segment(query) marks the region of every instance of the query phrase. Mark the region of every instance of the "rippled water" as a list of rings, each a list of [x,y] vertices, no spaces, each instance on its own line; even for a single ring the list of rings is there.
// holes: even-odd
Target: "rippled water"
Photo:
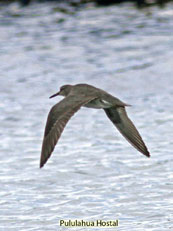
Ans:
[[[0,26],[0,119],[1,123],[0,132],[0,230],[39,230],[68,230],[59,226],[60,219],[109,220],[119,219],[119,227],[115,230],[148,231],[166,231],[171,230],[171,221],[173,212],[172,179],[173,122],[173,109],[172,105],[173,91],[173,5],[168,5],[163,9],[153,8],[139,11],[129,4],[100,8],[89,5],[77,10],[67,8],[66,15],[63,10],[59,11],[55,3],[50,4],[32,4],[27,8],[20,8],[15,4],[1,7]],[[115,129],[102,111],[83,108],[77,113],[68,124],[53,154],[44,168],[39,170],[40,151],[45,124],[49,109],[61,98],[49,100],[49,96],[57,91],[62,84],[88,83],[104,89],[128,103],[135,106],[128,108],[128,113],[137,126],[151,153],[151,159],[147,158],[133,149]],[[86,228],[85,230],[108,230],[108,228]],[[80,227],[72,230],[83,230],[85,229]]]

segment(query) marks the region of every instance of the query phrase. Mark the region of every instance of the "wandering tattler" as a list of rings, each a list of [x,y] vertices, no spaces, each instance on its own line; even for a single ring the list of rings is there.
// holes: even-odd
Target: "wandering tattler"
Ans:
[[[50,111],[48,117],[45,129],[44,137],[42,147],[40,162],[40,167],[42,167],[47,161],[54,149],[67,123],[74,114],[76,112],[83,106],[85,107],[99,109],[103,109],[108,117],[121,133],[138,151],[142,153],[148,157],[150,157],[150,154],[139,133],[132,122],[128,117],[126,112],[125,107],[130,105],[123,102],[117,98],[102,90],[93,86],[86,84],[79,84],[75,85],[65,85],[61,87],[59,92],[49,97],[51,98],[60,95],[66,97],[58,103],[53,106]]]

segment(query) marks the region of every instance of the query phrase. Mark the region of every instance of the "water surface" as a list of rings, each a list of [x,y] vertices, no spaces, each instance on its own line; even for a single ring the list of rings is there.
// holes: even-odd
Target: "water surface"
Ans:
[[[0,26],[0,106],[1,110],[0,145],[0,230],[27,231],[68,230],[59,226],[59,219],[110,220],[119,219],[119,226],[116,230],[146,231],[166,231],[171,230],[171,221],[173,212],[172,195],[172,173],[173,127],[172,123],[173,117],[172,99],[173,95],[173,84],[172,80],[173,72],[173,35],[171,31],[173,27],[173,5],[169,4],[165,9],[152,8],[143,11],[139,11],[131,5],[126,4],[104,8],[96,8],[90,5],[76,11],[68,6],[66,13],[58,11],[56,3],[47,4],[32,4],[26,8],[20,8],[15,4],[1,7]],[[53,154],[43,169],[39,169],[40,152],[45,123],[50,109],[60,98],[49,100],[49,96],[58,91],[60,86],[69,83],[89,83],[106,90],[133,106],[127,109],[130,117],[135,123],[152,154],[150,160],[142,155],[130,146],[112,125],[105,115],[103,111],[83,108],[69,122]],[[79,227],[73,230],[85,230]],[[99,228],[100,231],[108,228]]]

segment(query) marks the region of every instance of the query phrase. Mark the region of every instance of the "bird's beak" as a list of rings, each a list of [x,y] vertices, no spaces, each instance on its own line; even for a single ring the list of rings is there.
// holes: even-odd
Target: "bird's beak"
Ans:
[[[58,96],[60,92],[59,92],[55,94],[54,94],[48,98],[52,98]]]

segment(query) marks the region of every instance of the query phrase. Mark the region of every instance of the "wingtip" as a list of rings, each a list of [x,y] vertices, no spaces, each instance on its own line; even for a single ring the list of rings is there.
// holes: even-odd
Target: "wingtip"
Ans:
[[[41,168],[45,165],[46,161],[45,161],[41,159],[40,162],[40,168]]]
[[[41,169],[44,165],[45,164],[40,163],[40,167]]]
[[[145,153],[146,157],[150,158],[150,153],[148,151]]]

